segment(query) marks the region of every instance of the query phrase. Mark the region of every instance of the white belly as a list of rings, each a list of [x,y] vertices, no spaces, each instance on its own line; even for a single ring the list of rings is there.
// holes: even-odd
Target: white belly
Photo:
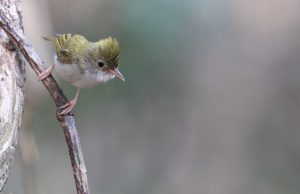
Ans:
[[[78,88],[86,88],[93,87],[99,83],[108,81],[110,79],[114,78],[114,75],[109,74],[101,71],[99,70],[90,71],[84,75],[80,72],[79,65],[77,64],[63,64],[58,61],[56,55],[55,58],[55,68],[62,79],[69,83]]]

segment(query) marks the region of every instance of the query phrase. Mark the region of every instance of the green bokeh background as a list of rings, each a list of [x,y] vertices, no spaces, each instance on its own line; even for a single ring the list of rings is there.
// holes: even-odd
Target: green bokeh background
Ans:
[[[62,33],[82,34],[92,42],[108,36],[116,37],[121,44],[120,69],[126,79],[126,83],[116,79],[91,89],[85,89],[81,91],[75,110],[75,116],[87,167],[91,193],[122,194],[250,194],[254,193],[291,194],[299,193],[300,187],[299,153],[300,78],[299,58],[300,38],[300,3],[296,0],[279,1],[267,0],[227,0],[188,0],[184,1],[174,0],[91,0],[85,1],[73,0],[23,0],[23,11],[25,32],[39,54],[49,66],[53,62],[54,48],[39,37]],[[32,188],[38,193],[75,193],[72,171],[63,134],[55,117],[55,106],[43,86],[37,80],[31,69],[27,66],[26,108],[24,114],[24,128],[34,133],[35,139],[26,142],[35,142],[33,180]],[[21,155],[27,154],[18,150],[12,172],[4,193],[26,193],[26,165],[23,164]],[[75,94],[75,89],[62,81],[55,75],[69,99]]]

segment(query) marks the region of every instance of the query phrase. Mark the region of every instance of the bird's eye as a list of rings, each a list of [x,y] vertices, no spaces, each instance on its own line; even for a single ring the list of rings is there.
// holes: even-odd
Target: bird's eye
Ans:
[[[99,61],[98,64],[99,67],[103,67],[104,65],[105,64],[101,61]]]

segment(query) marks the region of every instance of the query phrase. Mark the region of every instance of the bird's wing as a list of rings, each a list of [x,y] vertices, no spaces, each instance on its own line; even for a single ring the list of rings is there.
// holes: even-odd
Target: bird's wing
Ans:
[[[48,40],[54,42],[58,59],[61,63],[66,64],[79,63],[83,55],[83,50],[88,42],[83,36],[79,35],[64,34],[60,34],[53,38],[45,38],[43,39]]]

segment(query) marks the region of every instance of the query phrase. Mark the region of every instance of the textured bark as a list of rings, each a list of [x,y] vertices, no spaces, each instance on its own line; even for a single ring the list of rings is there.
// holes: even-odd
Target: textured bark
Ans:
[[[18,138],[18,131],[21,125],[23,109],[24,95],[24,85],[25,77],[24,60],[6,34],[3,30],[0,30],[0,189],[1,191],[9,175]],[[20,0],[0,0],[0,11],[5,13],[10,17],[11,25],[23,31],[22,23],[20,15],[21,10],[20,8]]]
[[[76,128],[73,112],[71,112],[65,115],[59,115],[57,110],[57,118],[60,124],[63,129],[69,151],[69,154],[71,161],[77,192],[79,194],[89,194],[87,174],[82,151],[80,144],[79,137],[77,133],[77,126]],[[0,26],[5,32],[9,37],[16,47],[23,55],[33,70],[38,76],[42,71],[42,67],[45,67],[44,63],[35,51],[31,44],[26,38],[21,27],[21,23],[18,27],[11,22],[15,20],[13,19],[9,13],[4,10],[0,10]],[[42,80],[42,82],[48,91],[52,98],[58,108],[62,106],[68,102],[68,100],[59,86],[55,80],[52,75]],[[2,0],[2,2],[12,3],[14,0]]]

